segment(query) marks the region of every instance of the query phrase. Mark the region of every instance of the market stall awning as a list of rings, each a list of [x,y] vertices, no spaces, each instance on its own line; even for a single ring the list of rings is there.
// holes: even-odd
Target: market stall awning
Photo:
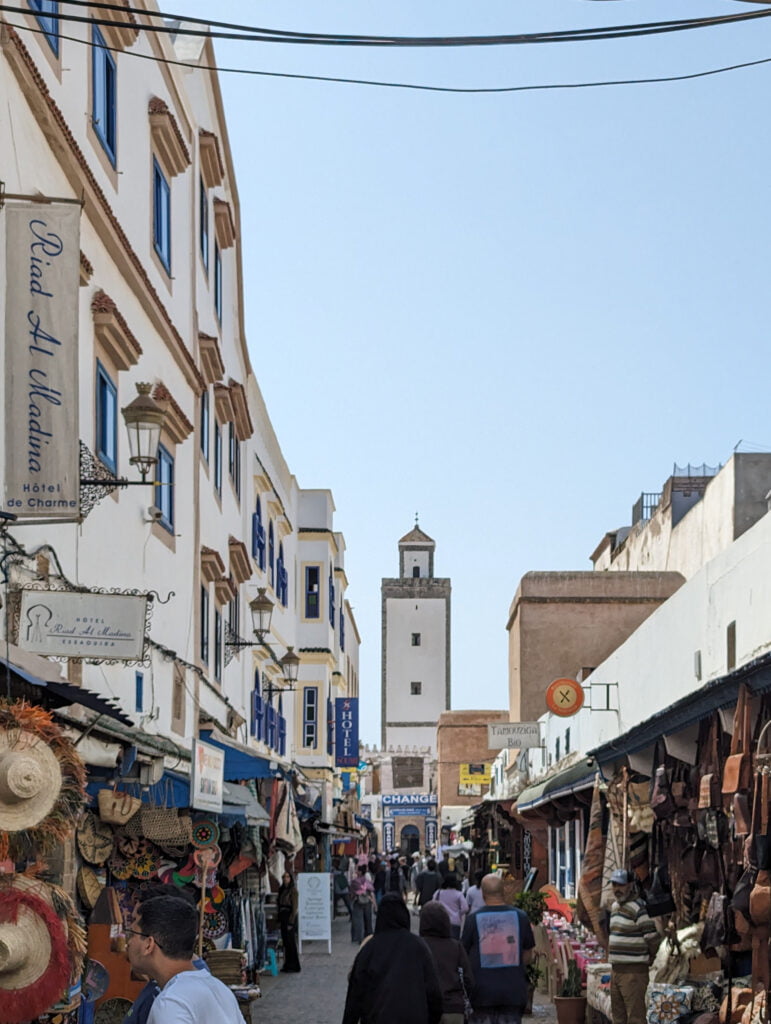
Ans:
[[[764,693],[771,690],[771,651],[731,672],[708,683],[671,704],[621,735],[589,752],[601,765],[615,761],[626,755],[635,753],[654,744],[662,738],[662,734],[673,735],[682,731],[715,711],[735,705],[738,699],[740,684],[745,683],[751,693]]]
[[[223,814],[230,814],[237,817],[243,817],[249,825],[268,826],[270,821],[269,814],[247,787],[230,782],[225,782],[223,788]]]
[[[278,767],[271,767],[271,762],[267,759],[258,755],[255,751],[234,739],[222,733],[216,727],[209,730],[201,730],[200,739],[224,751],[225,755],[224,779],[228,781],[237,781],[246,779],[273,778],[282,773]]]
[[[33,687],[45,689],[52,699],[50,703],[54,707],[65,705],[79,704],[129,726],[133,726],[133,720],[109,699],[83,687],[73,685],[61,676],[61,668],[60,664],[26,651],[13,644],[8,644],[0,656],[0,679],[7,674]]]
[[[596,764],[593,759],[584,757],[577,762],[555,773],[549,777],[525,788],[520,794],[516,803],[516,810],[520,813],[527,812],[558,798],[568,796],[593,786],[597,770]]]

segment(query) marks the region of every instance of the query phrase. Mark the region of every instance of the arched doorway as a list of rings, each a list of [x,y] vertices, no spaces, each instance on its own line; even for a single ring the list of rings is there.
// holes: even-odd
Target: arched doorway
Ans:
[[[419,829],[414,825],[406,825],[401,829],[400,840],[400,851],[402,855],[409,856],[414,852],[420,850],[420,838]]]

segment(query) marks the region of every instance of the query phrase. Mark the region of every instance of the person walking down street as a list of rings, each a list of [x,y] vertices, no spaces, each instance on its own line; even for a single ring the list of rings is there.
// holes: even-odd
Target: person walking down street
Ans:
[[[449,852],[444,851],[442,859],[439,863],[437,869],[443,881],[447,876],[447,875],[453,871],[453,866],[450,860]]]
[[[153,1003],[148,1018],[148,1024],[210,1024],[214,1020],[220,1024],[243,1024],[243,1018],[236,999],[230,989],[207,970],[197,970],[192,961],[197,936],[198,914],[192,903],[174,896],[159,896],[138,905],[127,933],[127,957],[135,973],[153,980],[160,990]]]
[[[503,879],[495,875],[485,875],[480,883],[486,905],[467,917],[461,941],[469,956],[475,982],[471,998],[474,1009],[469,1024],[520,1024],[523,1010],[527,1003],[528,991],[525,967],[531,961],[535,941],[529,920],[525,912],[505,903]]]
[[[461,891],[461,882],[454,873],[449,873],[444,880],[441,888],[434,893],[432,899],[442,904],[448,912],[451,924],[451,933],[453,938],[460,939],[462,928],[468,913],[468,904]]]
[[[404,900],[406,900],[406,880],[400,864],[397,857],[393,856],[390,860],[388,870],[386,871],[384,889],[384,893],[397,893]]]
[[[399,893],[385,893],[380,905],[373,937],[361,946],[350,972],[342,1024],[439,1024],[442,1013],[442,996],[436,969],[429,949],[421,939],[410,932],[410,914]]]
[[[381,859],[377,863],[373,876],[373,882],[376,904],[378,908],[385,892],[386,878],[386,872],[385,861]]]
[[[301,972],[301,967],[297,947],[298,896],[293,877],[286,871],[282,877],[282,883],[278,891],[277,905],[279,921],[284,952],[284,963],[281,970],[288,973]]]
[[[442,881],[441,877],[437,870],[436,861],[432,858],[428,858],[425,870],[419,872],[416,879],[417,897],[418,905],[422,907],[433,898],[434,893],[440,888]]]
[[[608,959],[612,967],[611,976],[611,1002],[612,1024],[644,1024],[646,1017],[646,992],[650,967],[660,941],[655,924],[648,914],[644,902],[637,896],[635,878],[631,872],[621,869],[610,874],[614,898],[610,913]]]
[[[479,870],[474,873],[474,884],[470,886],[466,893],[466,897],[469,908],[469,913],[472,913],[484,905],[484,899],[481,889],[481,882],[484,875],[483,871]]]
[[[440,1024],[464,1024],[464,1011],[465,1005],[464,994],[472,993],[474,981],[473,974],[466,951],[457,939],[451,937],[450,918],[446,908],[438,902],[431,901],[420,910],[419,933],[430,949],[437,971],[443,1002],[443,1013]]]
[[[333,863],[333,888],[334,902],[333,917],[337,917],[338,900],[342,900],[349,916],[352,916],[352,906],[349,888],[349,883],[347,875],[341,866],[340,861],[336,859]]]
[[[376,907],[373,883],[370,879],[367,872],[367,865],[361,863],[357,870],[357,875],[350,881],[351,908],[351,941],[360,944],[364,938],[372,934],[372,915]]]
[[[419,873],[421,869],[420,864],[420,854],[416,850],[412,855],[412,862],[409,875],[409,893],[412,897],[412,901],[413,905],[417,906],[417,897],[418,897],[416,881]]]

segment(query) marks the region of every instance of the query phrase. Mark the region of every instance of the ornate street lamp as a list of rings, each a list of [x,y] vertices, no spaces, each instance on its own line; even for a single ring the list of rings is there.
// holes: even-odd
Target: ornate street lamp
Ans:
[[[266,588],[258,588],[257,596],[250,602],[249,607],[252,618],[253,630],[255,636],[259,644],[263,643],[265,637],[270,631],[271,620],[274,604],[270,598],[266,595]]]
[[[127,427],[130,453],[129,464],[138,466],[143,483],[156,464],[161,431],[166,414],[164,409],[151,395],[151,386],[148,382],[136,384],[138,396],[121,411]]]

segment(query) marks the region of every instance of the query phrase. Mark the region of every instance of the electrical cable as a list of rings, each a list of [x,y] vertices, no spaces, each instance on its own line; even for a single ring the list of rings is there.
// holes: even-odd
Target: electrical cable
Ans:
[[[446,37],[384,37],[299,33],[248,27],[244,27],[240,32],[208,31],[204,33],[175,24],[158,25],[141,23],[141,29],[159,34],[200,36],[204,34],[212,38],[246,41],[279,42],[307,45],[401,47],[444,47],[514,45],[556,42],[598,41],[604,39],[626,38],[674,32],[754,20],[771,16],[771,9],[765,8],[748,12],[692,19],[683,19],[584,29],[508,35]],[[100,18],[66,13],[60,8],[45,13],[46,18],[59,22],[63,21],[117,27],[138,28],[135,20],[118,21],[110,18]],[[29,14],[29,8],[0,3],[0,9],[17,14]],[[153,11],[153,16],[176,22],[186,22],[186,17]],[[126,14],[147,13],[137,8],[121,8]],[[82,7],[88,0],[62,0]],[[102,8],[117,9],[111,4],[102,4]],[[195,24],[208,24],[202,19],[194,19]]]
[[[568,83],[550,83],[530,85],[490,87],[458,87],[425,85],[421,84],[282,72],[273,72],[247,68],[223,67],[155,57],[151,54],[145,54],[106,45],[99,48],[127,56],[168,65],[223,74],[231,74],[308,81],[453,94],[487,94],[566,90],[620,86],[669,83],[697,79],[771,63],[771,58],[764,58],[706,70],[678,75]],[[8,28],[40,35],[49,35],[45,30],[6,22]],[[58,38],[90,47],[95,46],[91,41],[58,33]]]

